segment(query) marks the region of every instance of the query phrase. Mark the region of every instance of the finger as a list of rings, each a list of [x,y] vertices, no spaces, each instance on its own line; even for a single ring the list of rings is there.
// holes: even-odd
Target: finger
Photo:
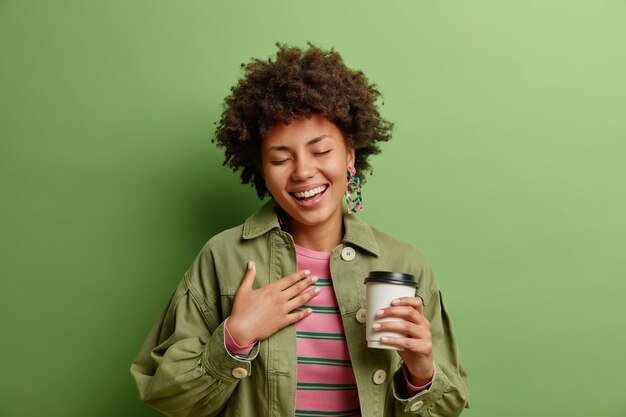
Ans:
[[[297,283],[305,277],[311,274],[310,270],[301,270],[294,273],[287,275],[276,282],[275,285],[277,285],[280,290],[284,290],[288,288]]]
[[[247,265],[247,269],[245,273],[239,288],[241,290],[246,290],[250,291],[254,282],[256,274],[256,266],[254,261],[249,261]]]
[[[420,356],[430,356],[432,353],[432,341],[428,340],[420,340],[407,338],[397,337],[383,336],[380,341],[385,344],[395,346],[407,350],[409,350]]]
[[[415,324],[408,321],[403,320],[401,321],[390,321],[375,323],[372,326],[373,330],[377,332],[393,332],[401,334],[413,339],[431,339],[432,337],[430,331],[427,327]]]
[[[294,309],[298,308],[304,305],[309,301],[320,293],[320,287],[314,287],[297,296],[293,298],[287,303],[287,307],[290,311]]]
[[[305,308],[307,309],[296,310],[286,315],[286,322],[285,326],[295,323],[312,314],[312,309],[310,308]]]
[[[282,291],[282,293],[287,299],[287,300],[291,299],[299,294],[307,288],[314,284],[314,283],[318,281],[318,278],[314,276],[309,276],[302,279],[298,282],[290,287]]]
[[[414,308],[421,314],[423,314],[423,303],[420,297],[402,297],[392,300],[391,305],[394,306],[410,306]]]
[[[401,318],[407,320],[416,324],[423,325],[430,327],[430,324],[426,318],[413,307],[407,306],[401,306],[397,307],[389,307],[382,309],[377,310],[376,314],[376,318],[389,317]]]
[[[412,307],[404,306],[398,307],[392,307],[382,308],[376,311],[376,318],[387,317],[393,317],[411,321],[412,322],[418,324],[422,321],[424,316],[421,315],[417,310]]]

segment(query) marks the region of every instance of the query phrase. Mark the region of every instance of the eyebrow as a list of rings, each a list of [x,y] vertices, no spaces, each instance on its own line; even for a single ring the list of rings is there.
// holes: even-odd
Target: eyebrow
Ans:
[[[306,146],[310,146],[315,144],[326,138],[331,138],[331,136],[329,135],[324,134],[309,140],[306,144]],[[288,151],[292,149],[287,146],[283,145],[279,145],[281,146],[273,146],[269,148],[269,150],[284,151]]]

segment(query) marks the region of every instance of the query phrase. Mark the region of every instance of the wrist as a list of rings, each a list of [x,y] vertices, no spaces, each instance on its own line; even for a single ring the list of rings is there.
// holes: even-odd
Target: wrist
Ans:
[[[435,371],[434,362],[430,368],[419,372],[412,370],[409,367],[408,372],[409,382],[415,386],[423,386],[428,384],[432,381]]]
[[[246,338],[246,334],[251,334],[245,329],[240,326],[236,319],[229,317],[226,321],[225,326],[225,330],[229,335],[232,341],[237,345],[241,347],[248,346],[254,344],[257,340],[253,338],[247,337]]]

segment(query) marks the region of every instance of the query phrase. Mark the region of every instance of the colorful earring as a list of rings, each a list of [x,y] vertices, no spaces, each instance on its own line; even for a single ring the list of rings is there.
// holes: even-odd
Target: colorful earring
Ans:
[[[356,176],[356,170],[354,166],[350,165],[347,171],[347,188],[345,192],[346,199],[347,203],[348,213],[352,214],[360,212],[363,208],[362,201],[362,195],[360,183],[360,178]]]

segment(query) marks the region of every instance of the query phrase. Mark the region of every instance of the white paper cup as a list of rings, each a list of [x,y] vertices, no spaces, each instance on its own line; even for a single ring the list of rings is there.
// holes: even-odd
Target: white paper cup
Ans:
[[[402,273],[385,271],[371,271],[369,275],[364,282],[366,285],[366,336],[368,347],[382,349],[402,350],[402,349],[380,342],[381,336],[400,337],[405,337],[405,335],[393,332],[379,331],[374,331],[372,327],[375,323],[380,323],[388,321],[404,321],[400,318],[376,318],[376,311],[390,306],[392,300],[402,297],[413,297],[415,294],[416,282],[412,275]]]

